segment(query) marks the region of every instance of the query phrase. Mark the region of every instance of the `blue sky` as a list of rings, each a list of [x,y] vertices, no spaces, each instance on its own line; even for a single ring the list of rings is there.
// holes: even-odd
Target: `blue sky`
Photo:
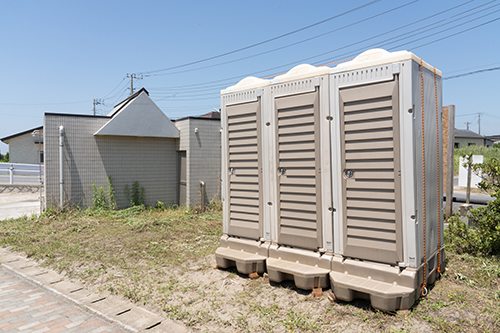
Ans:
[[[97,106],[97,114],[105,114],[118,102],[128,95],[130,83],[126,73],[143,74],[143,79],[134,81],[134,88],[145,87],[159,107],[172,119],[207,113],[220,106],[219,91],[250,75],[260,77],[285,72],[301,62],[317,65],[353,57],[367,49],[379,47],[392,51],[409,50],[442,71],[444,77],[500,66],[500,2],[484,0],[468,1],[393,0],[319,1],[95,1],[12,1],[2,0],[0,13],[1,70],[0,83],[0,138],[42,125],[44,112],[92,114],[92,99],[103,99],[105,103]],[[500,134],[500,69],[443,81],[443,105],[456,104],[456,128],[465,128],[465,121],[471,122],[470,129],[478,132],[478,113],[481,112],[481,135]],[[0,152],[4,154],[9,147],[0,142]]]

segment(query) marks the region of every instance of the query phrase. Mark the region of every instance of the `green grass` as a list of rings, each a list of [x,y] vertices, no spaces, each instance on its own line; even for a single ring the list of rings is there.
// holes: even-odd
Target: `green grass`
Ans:
[[[454,175],[457,176],[459,172],[459,162],[460,156],[464,154],[467,155],[484,155],[484,163],[493,157],[500,158],[500,148],[489,147],[481,146],[468,146],[464,147],[455,149],[454,154]]]
[[[398,332],[497,332],[500,325],[500,257],[477,257],[447,251],[447,268],[441,279],[435,282],[426,298],[421,298],[408,314],[398,313],[386,313],[372,309],[368,301],[358,300],[349,303],[343,302],[329,303],[326,289],[322,297],[316,299],[309,293],[299,290],[290,282],[266,284],[260,279],[252,280],[238,274],[235,269],[221,270],[213,269],[213,254],[218,246],[222,228],[222,217],[220,206],[206,213],[200,214],[198,209],[187,210],[183,208],[149,208],[139,206],[120,211],[98,210],[72,210],[61,213],[49,212],[40,217],[13,219],[0,221],[0,245],[24,253],[44,265],[63,272],[70,277],[79,279],[90,289],[122,296],[183,323],[187,326],[199,331],[226,332],[325,332],[333,331]]]

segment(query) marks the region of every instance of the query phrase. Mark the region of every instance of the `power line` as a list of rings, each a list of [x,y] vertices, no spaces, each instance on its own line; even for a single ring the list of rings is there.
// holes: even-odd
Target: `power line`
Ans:
[[[487,72],[491,71],[500,70],[500,66],[498,67],[496,67],[484,69],[474,71],[460,74],[452,76],[444,77],[443,80],[446,80],[453,79],[465,76],[472,75],[480,73]]]
[[[440,12],[385,32],[345,46],[307,58],[296,61],[286,64],[260,71],[246,74],[224,79],[197,84],[172,87],[165,87],[164,90],[179,90],[183,92],[189,91],[206,90],[219,88],[218,89],[223,88],[221,83],[242,78],[242,77],[254,75],[279,69],[284,67],[288,67],[297,63],[306,61],[323,55],[332,53],[352,46],[361,44],[367,41],[383,36],[388,35],[393,32],[406,28],[436,16],[464,5],[470,2],[469,0],[468,2],[455,6]],[[355,53],[374,46],[381,46],[380,43],[386,41],[387,43],[381,45],[388,45],[403,39],[395,40],[393,39],[407,34],[403,33],[396,36],[374,43],[369,46],[364,46],[358,49],[343,54],[338,57],[344,57],[351,56]],[[489,4],[490,2],[480,5],[457,14],[445,19],[442,19],[435,22],[416,29],[417,30],[434,25],[436,24],[464,14]],[[469,17],[474,14],[470,14],[467,16],[456,19],[445,24],[447,24]],[[418,38],[401,45],[406,45],[422,39],[422,38]],[[412,37],[430,30],[431,29],[420,31],[416,34],[410,35]],[[432,37],[438,33],[434,33],[426,36],[424,38]],[[440,33],[452,29],[450,28],[438,32]],[[324,62],[331,60],[331,57],[330,59],[321,61]],[[480,18],[477,18],[469,21],[470,22]],[[190,87],[194,89],[185,89]],[[454,28],[459,25],[452,27]]]
[[[262,45],[305,30],[332,20],[348,14],[361,9],[369,6],[381,1],[382,0],[374,0],[360,6],[328,18],[323,20],[301,28],[286,33],[263,41],[253,44],[231,51],[227,52],[214,56],[191,62],[183,64],[162,69],[148,71],[139,73],[144,75],[175,69],[185,67],[196,64],[222,57],[239,52]]]
[[[289,44],[276,48],[266,51],[243,57],[232,60],[227,61],[208,66],[198,67],[191,69],[173,72],[157,74],[152,74],[147,76],[160,76],[180,74],[189,72],[198,71],[202,69],[212,68],[248,59],[267,54],[307,42],[344,29],[355,25],[360,23],[364,23],[374,18],[379,17],[407,6],[419,1],[420,0],[415,0],[383,12],[372,16],[343,26],[302,40]]]

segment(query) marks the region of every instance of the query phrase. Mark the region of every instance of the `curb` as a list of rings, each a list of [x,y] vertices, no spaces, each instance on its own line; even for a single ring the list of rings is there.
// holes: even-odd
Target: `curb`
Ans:
[[[80,283],[72,281],[60,274],[52,270],[38,267],[37,263],[19,255],[8,252],[5,248],[0,248],[0,264],[15,275],[32,283],[40,287],[45,290],[60,296],[106,320],[119,326],[131,332],[188,332],[187,328],[177,323],[170,319],[161,317],[158,315],[136,305],[117,296],[102,293],[98,294],[90,292]]]

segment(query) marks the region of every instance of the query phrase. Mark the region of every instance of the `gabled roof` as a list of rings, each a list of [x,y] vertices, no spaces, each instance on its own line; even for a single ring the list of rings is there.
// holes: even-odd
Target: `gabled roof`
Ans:
[[[142,88],[137,92],[116,105],[114,109],[108,114],[111,118],[108,122],[99,129],[94,135],[115,136],[159,137],[166,138],[180,138],[179,130],[151,99],[146,89]]]
[[[466,138],[472,138],[483,139],[485,138],[481,135],[469,130],[459,129],[455,129],[455,137]]]
[[[38,127],[28,130],[15,134],[5,137],[0,139],[1,141],[7,144],[9,143],[8,141],[19,136],[25,135],[26,134],[31,133],[36,130],[43,130],[43,126],[39,126],[41,127]]]

